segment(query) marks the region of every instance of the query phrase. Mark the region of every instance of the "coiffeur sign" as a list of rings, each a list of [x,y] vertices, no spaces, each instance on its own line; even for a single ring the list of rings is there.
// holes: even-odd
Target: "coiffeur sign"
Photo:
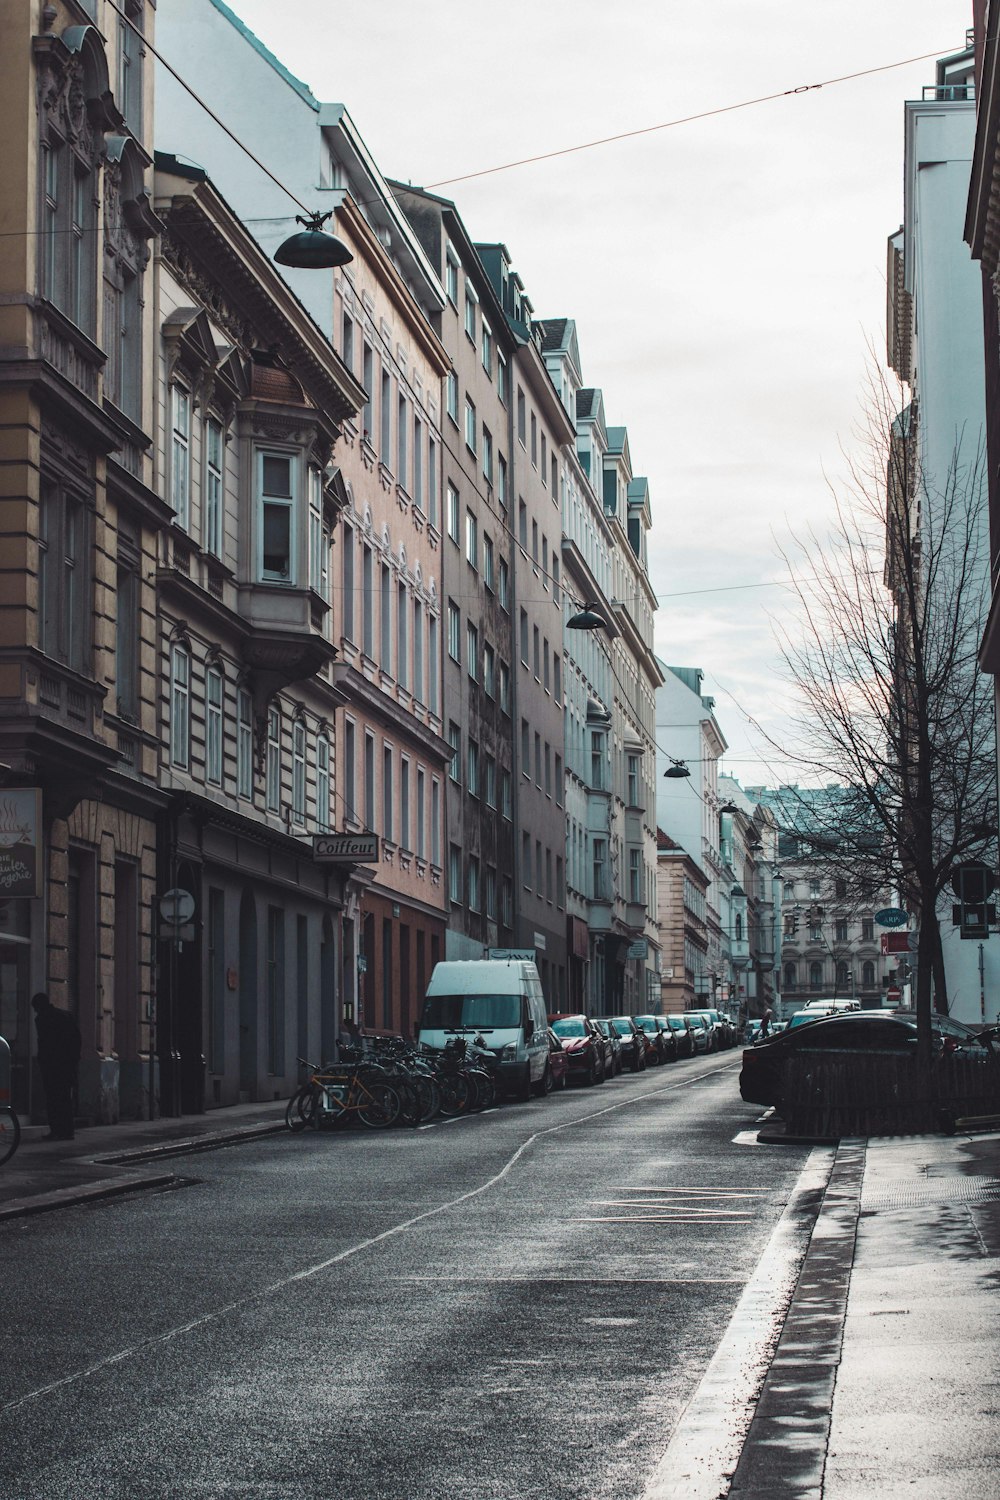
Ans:
[[[41,893],[41,862],[39,844],[41,824],[41,793],[39,788],[5,788],[0,791],[0,899],[38,897]]]
[[[377,834],[363,833],[361,834],[340,834],[314,835],[313,845],[314,859],[319,862],[330,863],[379,863],[379,839]]]

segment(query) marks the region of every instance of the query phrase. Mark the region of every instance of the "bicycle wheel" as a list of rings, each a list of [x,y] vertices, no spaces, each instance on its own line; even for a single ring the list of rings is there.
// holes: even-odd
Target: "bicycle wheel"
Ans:
[[[432,1119],[439,1111],[441,1099],[441,1091],[436,1081],[428,1075],[418,1074],[412,1079],[420,1098],[421,1116],[423,1120]]]
[[[6,1162],[13,1154],[17,1148],[20,1141],[21,1129],[18,1117],[12,1109],[5,1108],[0,1111],[0,1165]]]
[[[286,1126],[293,1132],[300,1132],[306,1128],[306,1121],[301,1112],[300,1101],[304,1089],[300,1088],[291,1096],[286,1107],[285,1118]]]
[[[493,1101],[493,1088],[492,1079],[483,1069],[469,1069],[468,1077],[472,1092],[469,1105],[471,1111],[479,1112],[488,1107]]]
[[[438,1080],[441,1099],[439,1111],[444,1117],[453,1117],[467,1111],[470,1101],[470,1088],[465,1074],[456,1073],[443,1076]]]
[[[399,1123],[414,1127],[420,1123],[423,1116],[420,1095],[413,1082],[404,1077],[393,1078],[391,1086],[399,1097],[400,1104]]]
[[[375,1129],[388,1127],[395,1123],[400,1114],[401,1106],[398,1094],[390,1085],[380,1082],[362,1085],[362,1099],[356,1111],[362,1122],[370,1128]]]

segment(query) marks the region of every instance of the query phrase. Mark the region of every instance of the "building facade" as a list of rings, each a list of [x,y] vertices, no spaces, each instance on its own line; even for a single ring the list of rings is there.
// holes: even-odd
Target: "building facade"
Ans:
[[[657,830],[657,882],[658,922],[661,951],[660,985],[662,1013],[678,1013],[708,1004],[703,978],[707,972],[708,940],[706,896],[709,882],[698,862],[663,831]]]

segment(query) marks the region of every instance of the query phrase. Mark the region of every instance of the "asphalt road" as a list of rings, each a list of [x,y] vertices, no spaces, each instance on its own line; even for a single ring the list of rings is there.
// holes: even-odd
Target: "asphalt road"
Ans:
[[[302,1496],[357,1500],[598,1500],[641,1496],[797,1181],[808,1150],[748,1144],[757,1109],[737,1096],[738,1053],[697,1060],[420,1130],[275,1137],[173,1163],[191,1176],[183,1187],[11,1222],[0,1230],[0,1281],[7,1304],[0,1318],[0,1497],[4,1500],[285,1500]]]

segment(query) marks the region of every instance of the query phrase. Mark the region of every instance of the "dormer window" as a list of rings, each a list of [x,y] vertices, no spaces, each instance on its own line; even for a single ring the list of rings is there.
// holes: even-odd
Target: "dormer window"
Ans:
[[[295,472],[293,456],[261,450],[258,454],[259,576],[265,582],[294,583],[293,556],[294,534]]]

